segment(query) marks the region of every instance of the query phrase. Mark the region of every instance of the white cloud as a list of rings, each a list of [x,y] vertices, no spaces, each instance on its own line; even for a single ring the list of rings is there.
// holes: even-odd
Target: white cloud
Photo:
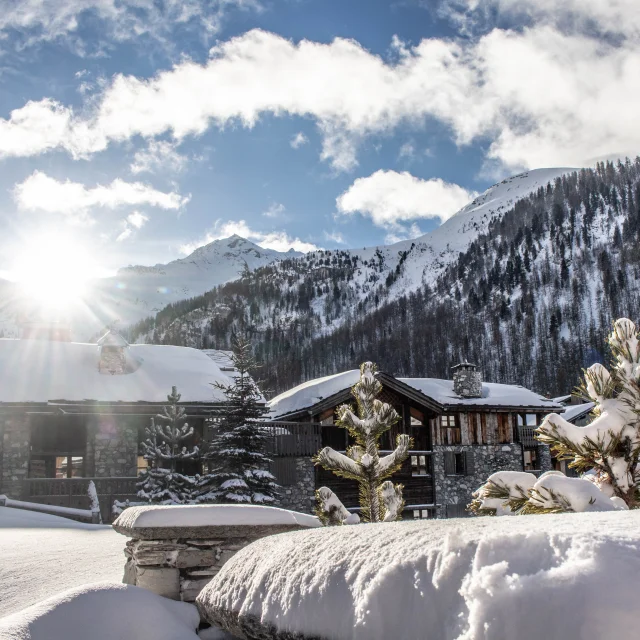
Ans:
[[[398,159],[406,159],[410,160],[414,158],[416,153],[414,144],[411,142],[405,142],[400,148],[398,155]]]
[[[413,223],[408,227],[401,225],[386,234],[385,239],[385,244],[392,244],[421,236],[422,232],[417,224]]]
[[[291,249],[304,253],[319,249],[315,244],[303,241],[298,238],[292,238],[284,230],[264,232],[251,229],[244,220],[223,222],[218,220],[211,231],[202,238],[196,241],[184,244],[180,248],[181,253],[188,255],[198,248],[216,240],[229,237],[235,234],[252,241],[264,248],[271,249],[281,252],[286,252]]]
[[[447,183],[438,178],[423,180],[414,176],[407,172],[400,172],[379,170],[367,177],[356,179],[352,185],[336,199],[338,213],[349,215],[359,213],[370,218],[375,225],[385,228],[390,228],[397,234],[399,223],[424,218],[439,218],[444,221],[473,199],[478,194],[451,183]]]
[[[338,244],[346,244],[346,241],[342,233],[335,231],[327,232],[329,231],[324,231],[324,236],[326,240],[334,242]]]
[[[130,168],[133,174],[144,173],[168,172],[179,173],[185,170],[188,162],[188,158],[177,151],[175,145],[167,141],[162,141],[150,140],[147,147],[136,152]]]
[[[295,149],[297,149],[307,143],[308,143],[308,139],[306,135],[302,132],[298,132],[293,137],[290,142],[290,146]]]
[[[262,7],[258,0],[11,0],[4,0],[0,17],[0,34],[16,33],[21,36],[20,46],[27,46],[46,41],[64,39],[73,44],[77,53],[82,54],[92,48],[101,46],[93,40],[83,39],[80,34],[82,21],[87,18],[101,20],[101,32],[106,40],[124,41],[137,40],[144,36],[149,36],[168,46],[171,40],[170,35],[173,30],[179,27],[187,28],[206,39],[218,32],[225,15],[231,7],[260,11]]]
[[[149,219],[149,217],[137,211],[134,211],[126,217],[121,224],[123,230],[116,238],[116,242],[121,242],[132,237],[136,230],[140,230]]]
[[[13,190],[13,197],[19,208],[24,211],[39,211],[47,213],[57,213],[67,215],[71,219],[87,222],[92,221],[89,213],[90,209],[100,207],[114,209],[124,206],[135,206],[144,205],[177,211],[189,201],[189,197],[185,197],[175,192],[165,193],[141,182],[130,183],[117,179],[106,185],[98,185],[94,187],[87,187],[83,184],[69,181],[60,181],[36,170],[32,175],[25,179],[22,183],[16,184]],[[143,224],[141,213],[131,219],[130,222],[134,227],[136,222]]]
[[[262,215],[268,218],[280,218],[284,216],[286,209],[284,205],[276,202],[272,202],[266,211],[263,212]]]
[[[338,170],[350,170],[357,165],[357,148],[367,136],[386,134],[401,125],[424,128],[434,117],[449,128],[456,143],[462,146],[480,139],[490,141],[488,157],[511,167],[580,166],[593,157],[618,152],[635,154],[640,146],[640,132],[636,106],[640,101],[640,41],[635,36],[609,41],[576,32],[569,33],[543,22],[517,32],[496,28],[481,36],[462,40],[426,38],[412,48],[394,39],[392,60],[372,54],[354,41],[338,38],[327,44],[303,40],[296,44],[275,34],[255,29],[215,46],[206,64],[186,61],[149,79],[119,75],[95,98],[95,106],[79,115],[72,109],[47,99],[14,111],[8,120],[0,120],[0,156],[25,156],[61,147],[77,157],[94,153],[113,143],[139,136],[149,139],[170,133],[177,140],[234,123],[253,128],[264,113],[314,118],[322,137],[321,157]],[[634,24],[640,10],[637,4],[629,21]],[[602,24],[613,23],[614,11]],[[605,2],[595,4],[606,13]]]

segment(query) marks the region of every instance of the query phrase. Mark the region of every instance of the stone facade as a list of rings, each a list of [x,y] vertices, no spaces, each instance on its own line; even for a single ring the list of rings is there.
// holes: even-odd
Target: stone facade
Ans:
[[[473,492],[486,481],[487,477],[497,471],[522,471],[522,446],[513,442],[508,444],[481,445],[434,446],[433,461],[437,509],[436,516],[440,518],[456,516],[461,517],[465,515],[464,507],[471,501]],[[446,452],[464,455],[464,474],[456,475],[448,475],[444,472],[445,468],[444,458]]]
[[[298,457],[291,460],[290,464],[294,465],[295,470],[292,484],[283,485],[281,488],[281,494],[278,506],[287,509],[304,513],[312,513],[315,506],[315,467],[310,457]]]
[[[19,500],[22,496],[22,481],[28,477],[30,454],[30,436],[29,415],[24,414],[3,415],[3,423],[1,428],[2,440],[0,447],[0,493]]]
[[[138,436],[138,424],[139,420],[135,417],[123,416],[97,416],[89,423],[90,433],[88,439],[88,463],[91,458],[94,477],[130,477],[137,476]]]

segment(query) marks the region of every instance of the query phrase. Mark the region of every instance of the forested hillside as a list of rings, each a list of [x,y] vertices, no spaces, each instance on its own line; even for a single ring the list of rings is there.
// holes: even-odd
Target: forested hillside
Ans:
[[[421,252],[417,242],[402,250],[392,265],[380,250],[367,256],[347,251],[322,251],[263,267],[197,298],[170,305],[153,318],[132,328],[131,337],[145,336],[154,342],[206,347],[226,347],[234,330],[250,334],[265,365],[263,373],[268,388],[278,392],[306,379],[350,368],[367,359],[375,360],[383,369],[400,375],[450,377],[449,367],[464,357],[480,365],[486,380],[520,383],[544,393],[565,393],[577,382],[581,367],[606,358],[604,339],[614,318],[625,314],[637,321],[640,307],[640,160],[604,164],[560,176],[521,200],[503,214],[493,217],[457,259],[444,266],[437,280],[419,282],[398,296],[398,286],[407,280],[406,267]]]

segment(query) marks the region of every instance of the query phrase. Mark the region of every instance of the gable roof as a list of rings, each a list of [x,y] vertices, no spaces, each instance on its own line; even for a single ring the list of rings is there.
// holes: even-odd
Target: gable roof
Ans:
[[[482,383],[483,395],[479,398],[463,398],[453,393],[453,381],[433,378],[397,378],[383,372],[377,372],[377,376],[383,384],[404,394],[438,412],[474,407],[480,410],[490,408],[541,411],[563,410],[563,406],[521,386],[492,383]],[[341,373],[310,380],[276,396],[268,404],[271,419],[276,419],[313,409],[314,413],[324,408],[348,399],[350,388],[358,382],[360,374],[359,370],[350,370]]]
[[[566,420],[570,422],[574,422],[584,417],[590,413],[595,406],[595,402],[588,402],[583,404],[575,405],[569,405],[561,416]]]
[[[232,383],[231,378],[221,370],[213,360],[199,350],[175,346],[135,344],[126,348],[129,373],[113,375],[98,372],[100,347],[95,344],[33,340],[0,339],[0,403],[43,403],[56,401],[137,402],[164,403],[174,385],[182,395],[181,402],[216,404],[227,400],[222,392],[213,385],[217,383],[227,385]]]

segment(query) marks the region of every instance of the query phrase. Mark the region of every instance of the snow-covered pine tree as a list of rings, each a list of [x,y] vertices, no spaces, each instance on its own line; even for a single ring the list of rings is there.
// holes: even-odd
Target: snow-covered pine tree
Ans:
[[[640,340],[635,324],[627,318],[620,318],[614,324],[614,328],[607,340],[614,358],[609,372],[602,364],[594,364],[585,371],[581,393],[595,403],[592,422],[585,426],[576,426],[555,413],[549,414],[537,430],[536,439],[550,447],[560,460],[564,460],[582,476],[578,478],[568,478],[559,472],[548,472],[537,479],[533,474],[513,472],[499,472],[491,476],[474,494],[474,500],[468,508],[478,515],[549,513],[640,508],[640,470],[637,465],[640,455]]]
[[[387,456],[379,458],[379,442],[381,435],[390,429],[399,419],[397,412],[389,405],[377,399],[383,387],[375,376],[376,368],[372,362],[364,362],[360,368],[360,381],[353,387],[352,392],[357,404],[357,416],[350,405],[343,405],[337,408],[338,418],[337,425],[346,428],[357,443],[348,448],[345,455],[327,447],[321,450],[314,459],[315,463],[339,476],[357,481],[359,486],[359,495],[362,519],[367,522],[393,521],[400,518],[404,504],[402,497],[402,485],[394,485],[384,481],[397,471],[407,457],[412,441],[411,436],[404,434],[398,435],[395,450]],[[331,507],[327,502],[336,496],[327,494],[324,487],[316,491],[317,505],[316,512],[321,519],[326,520]]]
[[[193,435],[193,428],[187,424],[185,410],[178,404],[181,397],[174,385],[168,397],[169,406],[163,406],[163,412],[152,418],[150,424],[146,429],[146,439],[142,444],[143,455],[150,465],[140,474],[137,485],[138,497],[149,502],[159,504],[183,504],[193,502],[197,483],[196,478],[176,472],[177,462],[197,459],[200,454],[197,446],[189,450],[182,443]]]
[[[262,395],[250,373],[256,369],[257,365],[253,357],[251,344],[243,338],[237,337],[233,343],[233,361],[235,369],[233,385],[215,385],[224,392],[228,403],[211,418],[211,439],[204,457],[209,471],[201,477],[198,489],[198,502],[272,504],[277,500],[279,487],[269,469],[270,460],[267,454],[268,432],[258,421],[266,412]]]

